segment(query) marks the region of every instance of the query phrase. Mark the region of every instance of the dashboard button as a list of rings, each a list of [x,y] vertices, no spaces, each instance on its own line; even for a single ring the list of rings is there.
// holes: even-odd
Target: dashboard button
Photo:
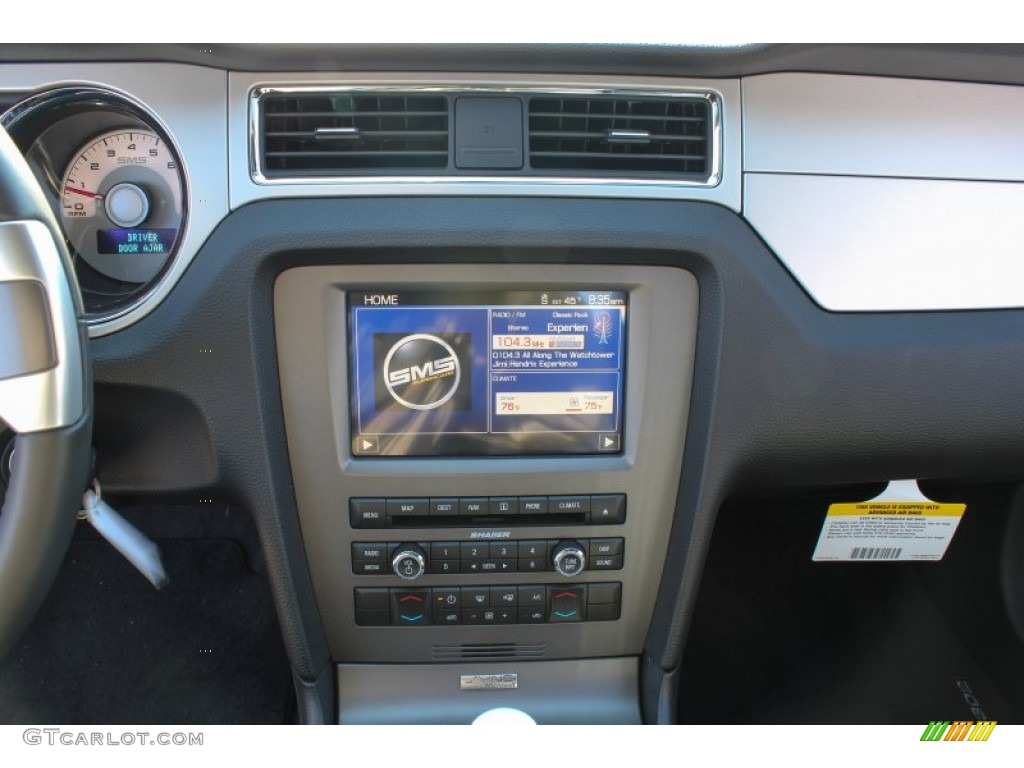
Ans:
[[[625,522],[626,512],[626,498],[623,494],[591,496],[591,510],[590,523],[595,524],[620,524]]]
[[[518,549],[517,556],[520,558],[538,558],[547,559],[550,552],[550,542],[542,540],[530,540],[528,541],[522,541],[518,542]]]
[[[455,560],[460,558],[460,544],[457,542],[432,542],[429,547],[430,554],[431,558],[446,560]]]
[[[466,516],[480,516],[487,515],[489,510],[489,500],[486,498],[460,498],[459,503],[459,514]]]
[[[422,589],[418,590],[392,589],[391,597],[392,624],[402,626],[430,624],[430,590]]]
[[[518,514],[519,508],[519,501],[517,497],[492,497],[489,501],[489,513],[492,515],[511,515]]]
[[[489,605],[499,607],[515,607],[518,603],[518,589],[514,586],[508,587],[490,587]]]
[[[388,564],[384,561],[369,561],[357,560],[353,562],[353,574],[360,575],[387,575],[390,571]]]
[[[482,560],[489,557],[489,542],[462,542],[460,545],[460,556],[463,561],[470,560]]]
[[[456,586],[451,588],[436,588],[432,589],[431,596],[432,605],[435,610],[442,609],[458,608],[461,604],[461,589]]]
[[[586,621],[606,621],[619,620],[621,611],[620,605],[616,603],[609,603],[605,604],[588,605]]]
[[[546,613],[544,607],[531,607],[525,608],[521,607],[517,609],[517,615],[518,623],[524,624],[546,623]]]
[[[618,570],[622,568],[623,564],[623,555],[616,555],[614,556],[605,556],[591,557],[589,564],[590,570]]]
[[[432,614],[433,624],[438,625],[457,625],[462,623],[462,611],[459,609],[453,609],[443,610],[435,609]]]
[[[389,608],[389,590],[386,588],[355,588],[355,608],[362,610],[382,610],[387,611]]]
[[[418,499],[387,499],[387,504],[386,508],[388,517],[401,516],[427,516],[430,511],[430,507],[429,500],[424,498]]]
[[[517,555],[517,546],[516,542],[491,542],[489,546],[489,558],[515,558]]]
[[[361,560],[364,561],[378,561],[383,562],[387,559],[388,553],[388,548],[386,543],[352,543],[352,557],[353,561]]]
[[[391,616],[389,610],[368,610],[356,609],[355,614],[356,626],[387,626],[391,623],[390,618]]]
[[[553,514],[576,513],[585,513],[590,511],[591,507],[591,497],[587,496],[552,496],[549,500],[549,512]]]
[[[458,574],[460,571],[460,561],[456,560],[444,560],[430,559],[428,566],[429,573],[434,574]]]
[[[550,570],[549,562],[547,558],[518,558],[518,572],[537,572]]]
[[[591,557],[604,556],[622,555],[624,547],[624,539],[620,538],[603,538],[599,539],[589,539],[589,553]]]
[[[432,498],[430,501],[429,515],[447,516],[459,514],[459,500],[456,498]]]
[[[544,607],[547,602],[547,591],[545,586],[541,585],[528,585],[518,587],[518,604],[520,607],[527,606],[532,607],[537,606]]]
[[[519,501],[519,509],[521,514],[547,514],[549,505],[548,498],[543,496],[532,496],[530,497],[521,497]]]
[[[599,604],[620,603],[622,586],[621,583],[592,583],[588,585],[588,606]]]
[[[568,588],[560,587],[548,587],[549,599],[548,621],[553,623],[576,622],[583,621],[585,617],[584,613],[586,594],[586,586]]]
[[[386,524],[386,509],[385,500],[380,498],[370,499],[350,499],[350,523],[353,528],[383,528]]]
[[[489,588],[485,587],[463,587],[461,593],[462,605],[466,608],[480,608],[489,606]]]

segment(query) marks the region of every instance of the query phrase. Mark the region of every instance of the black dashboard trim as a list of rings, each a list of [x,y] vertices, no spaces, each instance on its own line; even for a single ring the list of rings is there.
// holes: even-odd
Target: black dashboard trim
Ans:
[[[412,264],[547,261],[554,263],[632,263],[682,267],[697,275],[701,295],[697,355],[686,450],[666,569],[646,645],[648,675],[674,669],[680,658],[718,508],[730,494],[743,490],[873,482],[893,478],[1018,477],[1024,456],[1019,426],[1024,420],[1024,402],[1004,382],[1024,380],[1024,311],[834,314],[817,307],[740,217],[721,206],[692,202],[492,198],[382,198],[273,201],[250,204],[229,215],[207,242],[174,291],[144,322],[93,342],[97,386],[135,386],[164,391],[193,403],[207,429],[216,464],[216,486],[252,512],[261,536],[286,645],[297,676],[314,681],[328,664],[328,652],[313,594],[292,489],[279,390],[272,310],[273,283],[290,266],[366,262]],[[663,685],[645,679],[645,712],[656,712]],[[160,468],[173,481],[175,466]],[[161,493],[159,479],[148,491]]]
[[[1020,67],[1024,44],[752,44],[733,47],[594,44],[557,45],[553,44],[276,44],[175,44],[6,44],[0,47],[0,63],[116,61],[172,62],[242,71],[329,71],[340,72],[443,71],[631,75],[725,78],[787,71],[852,74],[1024,85],[1024,70]]]

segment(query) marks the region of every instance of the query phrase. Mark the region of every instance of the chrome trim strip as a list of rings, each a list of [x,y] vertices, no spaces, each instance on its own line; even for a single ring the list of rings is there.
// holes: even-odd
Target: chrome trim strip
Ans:
[[[33,281],[42,284],[47,298],[57,362],[52,369],[0,381],[0,417],[19,434],[38,432],[71,426],[83,416],[85,405],[84,375],[81,364],[80,339],[75,299],[71,289],[70,276],[65,274],[61,256],[49,228],[40,221],[29,220],[0,223],[0,282]]]
[[[712,188],[718,186],[723,177],[722,162],[722,93],[709,88],[680,87],[671,89],[663,87],[587,87],[553,85],[459,84],[440,82],[426,84],[382,80],[378,83],[325,85],[321,83],[278,85],[256,84],[250,88],[248,98],[248,130],[250,179],[260,186],[301,185],[337,185],[345,187],[363,187],[367,185],[475,184],[545,185],[552,189],[565,185],[601,186],[614,188],[637,186],[668,189],[677,188]],[[661,179],[642,177],[597,177],[530,175],[489,176],[437,175],[391,176],[326,176],[271,178],[265,175],[261,166],[260,104],[264,96],[275,94],[306,93],[344,93],[348,92],[475,93],[535,94],[543,96],[598,96],[679,99],[690,101],[697,99],[708,101],[710,117],[709,174],[707,181]]]

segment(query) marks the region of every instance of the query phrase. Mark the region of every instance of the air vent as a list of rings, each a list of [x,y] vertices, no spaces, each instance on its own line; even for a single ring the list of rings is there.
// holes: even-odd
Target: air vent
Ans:
[[[440,661],[509,658],[543,658],[546,648],[545,644],[503,643],[487,644],[434,645],[433,656],[435,660]]]
[[[424,93],[339,91],[295,93],[269,92],[260,97],[262,171],[267,177],[300,176],[421,172],[448,167],[449,139],[448,100],[446,96]]]
[[[529,158],[533,170],[628,176],[647,175],[683,177],[704,182],[711,176],[711,163],[709,155],[711,122],[709,101],[702,98],[666,98],[623,96],[601,97],[536,97],[529,98]]]

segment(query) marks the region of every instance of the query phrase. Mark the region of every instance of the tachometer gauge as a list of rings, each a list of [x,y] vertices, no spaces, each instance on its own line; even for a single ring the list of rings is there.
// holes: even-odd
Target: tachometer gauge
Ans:
[[[176,157],[169,146],[154,132],[134,129],[115,130],[98,136],[76,152],[62,178],[60,196],[61,220],[68,240],[73,249],[89,266],[109,278],[126,283],[146,283],[157,275],[173,251],[180,235],[183,219],[183,181]]]

